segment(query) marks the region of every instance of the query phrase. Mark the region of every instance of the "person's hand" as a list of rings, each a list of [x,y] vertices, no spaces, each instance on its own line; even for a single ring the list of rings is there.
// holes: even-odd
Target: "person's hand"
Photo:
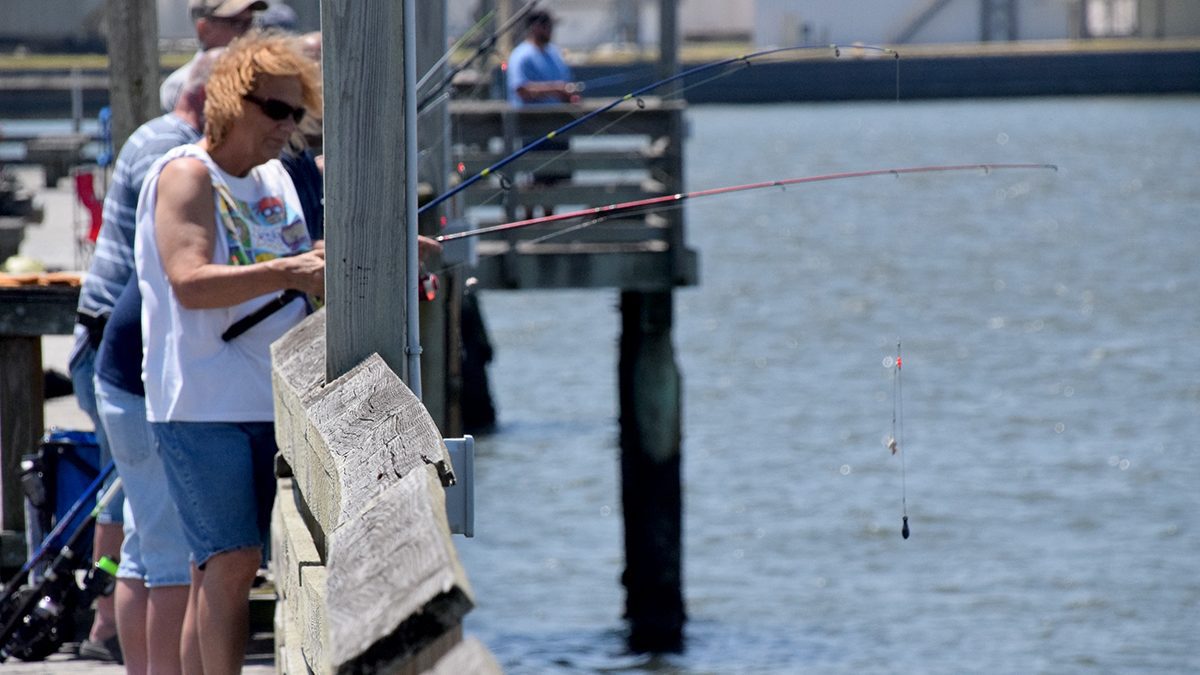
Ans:
[[[580,82],[567,82],[564,86],[564,91],[565,101],[569,103],[576,104],[580,103],[582,99],[581,94],[584,89],[584,83]]]
[[[323,297],[325,289],[325,249],[320,248],[293,256],[276,259],[279,267],[287,279],[286,287],[298,290],[313,296]]]
[[[442,248],[441,243],[431,238],[419,234],[418,239],[418,253],[420,261],[424,262],[430,254],[441,252]]]

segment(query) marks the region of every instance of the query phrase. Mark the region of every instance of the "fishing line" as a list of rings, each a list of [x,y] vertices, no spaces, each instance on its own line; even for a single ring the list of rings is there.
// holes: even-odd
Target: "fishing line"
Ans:
[[[601,135],[622,122],[629,117],[645,109],[645,99],[640,96],[633,99],[634,107],[583,137],[589,138]],[[729,71],[718,73],[707,78],[687,85],[662,98],[661,100],[673,100],[682,97],[687,91],[732,74],[737,71],[732,67]],[[482,201],[473,206],[476,208],[492,205],[514,186],[512,179],[504,173],[495,172],[501,184],[500,189]],[[569,147],[545,158],[543,162],[529,169],[529,173],[535,173],[547,167],[556,161],[572,152]],[[739,67],[747,68],[751,66],[750,62],[734,64]]]
[[[887,446],[893,456],[897,454],[901,456],[902,491],[902,524],[901,533],[904,540],[910,537],[910,531],[908,521],[906,497],[906,463],[905,452],[906,448],[903,438],[903,414],[901,341],[897,339],[896,355],[893,373],[893,389],[892,434],[888,441]]]
[[[987,176],[998,170],[1058,170],[1054,164],[973,164],[958,165],[907,167],[827,174],[723,187],[631,201],[507,223],[437,236],[436,240],[443,243],[506,231],[552,225],[577,220],[581,222],[528,239],[511,243],[512,249],[544,243],[558,237],[616,218],[629,218],[681,209],[689,199],[733,194],[738,192],[778,187],[785,191],[788,185],[887,175],[900,176],[906,174],[981,171]],[[465,261],[440,268],[433,274],[446,274],[472,265],[481,260],[506,255],[508,250],[478,256],[476,261]]]
[[[418,103],[418,109],[427,107],[436,94],[446,87],[452,82],[454,77],[493,49],[500,36],[512,29],[536,6],[538,0],[531,0],[511,16],[486,39],[474,53],[463,62],[451,69],[438,84],[433,91]]]
[[[452,93],[448,88],[456,76],[488,52],[492,51],[498,38],[508,31],[536,6],[538,0],[531,0],[494,31],[470,57],[450,70],[437,85],[419,101],[417,108],[418,121],[428,113],[438,109],[439,105],[450,98]],[[472,37],[497,13],[493,10],[487,13],[465,32],[420,79],[416,86],[416,91],[420,92],[435,73]],[[438,141],[420,152],[426,157],[441,147],[449,139],[442,134]]]
[[[622,215],[632,209],[718,195],[793,185],[889,175],[899,176],[911,174],[983,171],[986,175],[999,170],[1057,170],[1057,166],[1052,164],[1024,163],[980,163],[973,164],[916,166],[832,173],[719,187],[647,198],[506,223],[437,236],[436,240],[443,242],[561,221],[605,215]]]
[[[628,100],[633,100],[654,89],[704,71],[723,68],[766,56],[785,52],[833,48],[836,56],[840,53],[840,46],[835,44],[827,46],[807,46],[775,48],[703,64],[651,83],[622,96],[574,120],[528,144],[467,179],[419,208],[419,213],[435,207],[536,148],[545,142],[570,132],[574,128]],[[858,46],[857,48],[889,53],[896,53],[888,48],[869,46]]]
[[[454,54],[460,48],[477,33],[482,30],[483,26],[495,16],[496,10],[494,9],[489,11],[464,33],[427,71],[418,81],[415,89],[420,92],[428,82],[429,80]]]
[[[899,451],[901,458],[902,497],[902,521],[901,534],[903,539],[907,540],[910,535],[910,530],[908,520],[906,496],[906,449],[903,438],[902,364],[901,341],[898,337],[897,342],[895,368],[893,376],[893,403],[892,436],[890,447],[894,456]],[[895,100],[898,107],[901,101],[900,84],[900,60],[897,52],[895,60]],[[899,426],[897,430],[897,416],[899,416]],[[985,173],[989,173],[985,168]]]

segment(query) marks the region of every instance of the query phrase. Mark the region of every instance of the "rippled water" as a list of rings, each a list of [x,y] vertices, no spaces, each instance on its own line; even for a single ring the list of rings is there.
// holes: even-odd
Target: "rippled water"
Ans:
[[[615,291],[487,293],[482,300],[498,355],[491,372],[503,427],[477,444],[477,538],[457,542],[479,602],[466,627],[492,649],[508,672],[801,673],[1179,673],[1200,671],[1200,374],[1195,355],[1200,329],[1200,97],[1060,99],[693,108],[687,169],[689,189],[815,173],[931,163],[1029,161],[1058,163],[1061,171],[885,177],[758,192],[691,203],[688,238],[701,255],[701,286],[676,292],[676,349],[684,378],[685,590],[690,618],[686,653],[656,658],[625,653],[615,380],[618,316]],[[892,419],[892,375],[886,364],[900,338],[904,349],[903,414],[910,540],[900,539],[902,464],[882,446]]]

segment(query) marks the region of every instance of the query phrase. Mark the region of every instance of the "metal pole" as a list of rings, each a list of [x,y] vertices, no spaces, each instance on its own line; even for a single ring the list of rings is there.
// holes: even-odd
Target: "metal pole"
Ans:
[[[422,397],[421,386],[420,361],[421,352],[418,289],[418,274],[419,268],[418,247],[417,169],[418,165],[416,75],[416,21],[415,0],[404,0],[403,10],[404,34],[404,83],[405,121],[404,137],[406,170],[405,174],[406,204],[406,236],[407,240],[406,289],[407,330],[408,386],[418,399]]]

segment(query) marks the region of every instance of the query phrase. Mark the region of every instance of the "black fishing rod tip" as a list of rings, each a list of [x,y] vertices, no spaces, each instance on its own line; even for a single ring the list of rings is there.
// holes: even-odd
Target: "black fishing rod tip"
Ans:
[[[902,517],[902,528],[901,530],[902,538],[909,539],[910,533],[907,516]]]

